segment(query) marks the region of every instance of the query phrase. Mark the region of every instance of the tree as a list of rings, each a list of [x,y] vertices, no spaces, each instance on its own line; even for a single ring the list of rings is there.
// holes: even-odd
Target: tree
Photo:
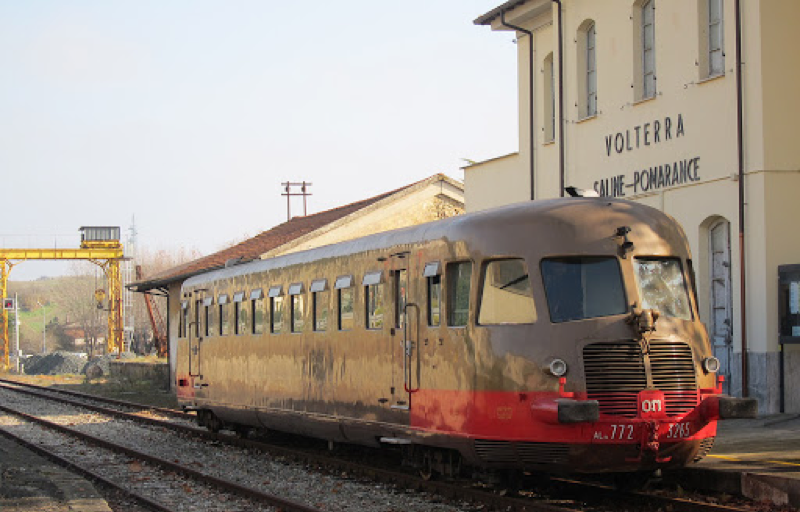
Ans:
[[[188,249],[181,247],[174,251],[170,251],[162,249],[154,251],[144,247],[140,249],[134,265],[140,265],[142,269],[142,280],[146,280],[172,268],[199,258],[203,255],[195,249]],[[135,293],[132,302],[134,318],[134,339],[139,340],[138,347],[149,346],[152,342],[154,336],[143,294]],[[167,314],[167,303],[165,297],[156,297],[156,306],[165,319]]]
[[[67,326],[71,323],[75,323],[83,333],[89,356],[94,355],[99,336],[107,329],[107,313],[105,304],[99,304],[95,298],[95,290],[106,288],[106,282],[105,275],[100,267],[88,262],[77,262],[70,266],[70,275],[59,280],[53,291],[53,302],[57,303],[60,309],[66,317],[63,326]]]

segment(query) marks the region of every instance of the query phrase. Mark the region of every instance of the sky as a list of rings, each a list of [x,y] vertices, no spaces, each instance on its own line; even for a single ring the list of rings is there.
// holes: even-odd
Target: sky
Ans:
[[[479,161],[518,151],[516,53],[512,34],[472,24],[475,18],[501,4],[502,0],[410,0],[391,2],[357,0],[292,2],[272,0],[0,0],[0,202],[4,214],[0,229],[0,247],[78,247],[80,226],[119,225],[126,235],[135,223],[138,246],[147,250],[196,250],[206,255],[287,220],[282,181],[311,182],[308,212],[314,213],[386,192],[441,172],[463,181],[463,159]],[[12,281],[69,273],[64,263],[26,262],[13,268]],[[292,215],[302,214],[302,201],[292,201]]]

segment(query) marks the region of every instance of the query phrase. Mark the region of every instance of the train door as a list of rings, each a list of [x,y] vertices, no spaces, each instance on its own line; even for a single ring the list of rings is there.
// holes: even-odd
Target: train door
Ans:
[[[419,389],[419,372],[420,368],[419,349],[419,327],[420,313],[418,305],[410,301],[412,281],[409,274],[410,262],[410,252],[392,255],[391,266],[393,317],[393,384],[393,409],[410,410],[412,394]]]
[[[187,301],[182,312],[183,316],[183,325],[189,341],[189,372],[191,376],[200,376],[201,346],[200,312],[202,307],[202,302],[198,300],[193,302]]]

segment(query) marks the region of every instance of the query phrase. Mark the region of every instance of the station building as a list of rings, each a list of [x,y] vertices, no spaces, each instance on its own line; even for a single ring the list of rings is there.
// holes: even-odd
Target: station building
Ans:
[[[474,20],[476,24],[515,34],[518,58],[519,152],[465,167],[465,195],[467,212],[520,201],[563,196],[568,186],[648,204],[677,218],[690,240],[702,319],[706,325],[731,394],[758,397],[762,413],[800,412],[800,307],[800,198],[800,142],[796,123],[800,116],[800,57],[792,41],[800,42],[800,2],[777,0],[510,0]]]

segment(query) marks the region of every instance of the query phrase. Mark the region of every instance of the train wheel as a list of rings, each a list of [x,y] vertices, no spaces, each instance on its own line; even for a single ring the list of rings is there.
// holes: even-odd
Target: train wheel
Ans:
[[[223,426],[223,422],[217,418],[215,414],[211,411],[207,410],[202,410],[202,414],[203,412],[202,421],[198,415],[198,421],[201,425],[206,427],[211,432],[216,434],[221,430]]]
[[[510,469],[502,472],[500,480],[503,487],[505,495],[517,495],[522,487],[524,473],[520,470]]]
[[[422,460],[422,464],[419,470],[419,474],[422,479],[426,481],[429,481],[433,479],[435,473],[434,466],[433,456],[431,451],[427,450],[423,453]]]
[[[250,427],[239,425],[238,425],[234,427],[234,431],[237,437],[241,439],[247,439],[250,435],[252,429]]]

